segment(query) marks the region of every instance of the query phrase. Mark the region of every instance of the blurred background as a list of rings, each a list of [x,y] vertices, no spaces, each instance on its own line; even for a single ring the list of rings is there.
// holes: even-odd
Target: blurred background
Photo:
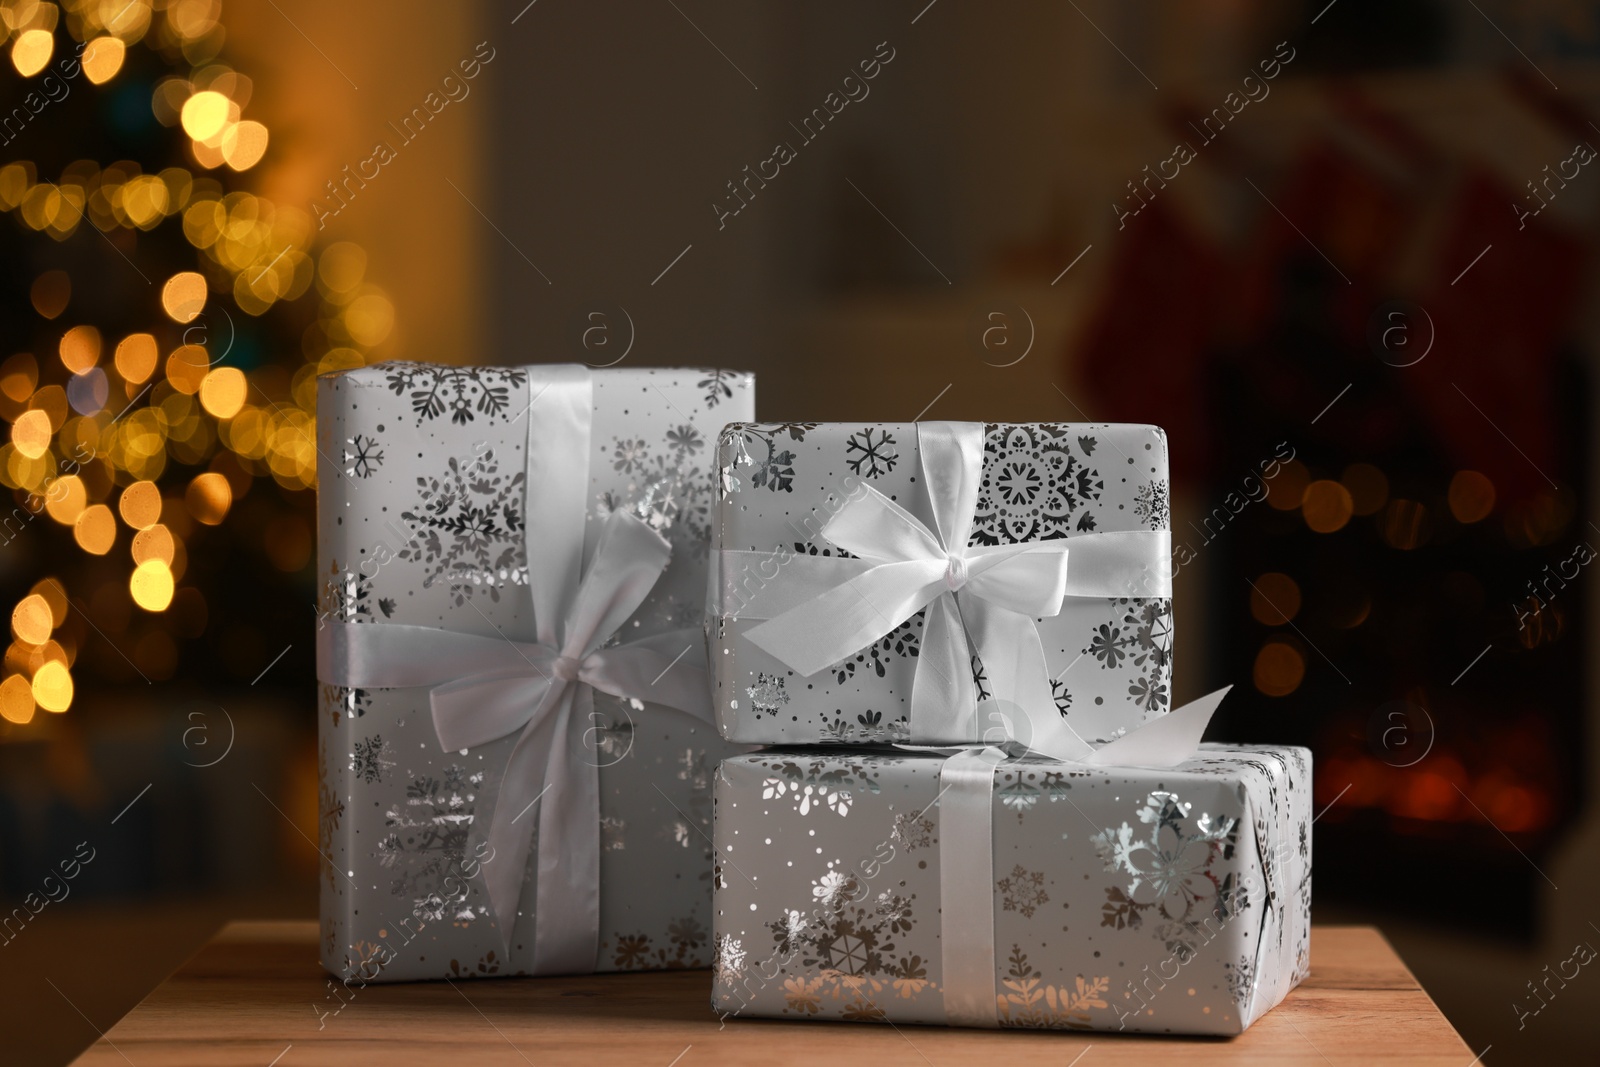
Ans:
[[[61,1062],[84,1048],[228,918],[315,916],[318,822],[313,637],[316,374],[384,359],[721,365],[758,371],[762,419],[1155,421],[1171,434],[1179,701],[1233,683],[1213,738],[1309,744],[1316,756],[1316,920],[1378,924],[1484,1063],[1530,1064],[1589,1052],[1600,976],[1542,984],[1582,944],[1600,946],[1600,840],[1592,588],[1596,248],[1600,234],[1600,5],[1562,0],[1216,0],[816,3],[343,0],[0,0],[0,475],[10,496],[0,527],[0,592],[11,620],[0,691],[0,970],[0,998],[17,1062]]]

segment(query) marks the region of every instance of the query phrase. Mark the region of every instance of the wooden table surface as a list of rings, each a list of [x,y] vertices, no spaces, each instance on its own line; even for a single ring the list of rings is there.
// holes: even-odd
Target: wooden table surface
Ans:
[[[1187,1065],[1397,1064],[1466,1067],[1477,1061],[1382,936],[1368,927],[1316,927],[1311,941],[1312,977],[1238,1039],[1194,1039],[1072,1032],[994,1031],[747,1019],[720,1021],[710,1011],[708,971],[538,979],[514,979],[366,986],[334,1000],[316,956],[318,929],[313,922],[231,923],[88,1050],[78,1062],[92,1065],[301,1067],[312,1064],[448,1065],[452,1067],[568,1063],[696,1067],[701,1064],[920,1065],[968,1064],[1003,1056],[1006,1067],[1045,1063],[1086,1067],[1159,1062]]]

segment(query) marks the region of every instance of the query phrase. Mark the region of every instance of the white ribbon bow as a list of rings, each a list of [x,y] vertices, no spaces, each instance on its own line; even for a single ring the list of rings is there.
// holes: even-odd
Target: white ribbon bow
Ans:
[[[922,476],[937,529],[932,529],[872,487],[845,504],[821,532],[829,542],[867,561],[865,570],[747,631],[746,638],[802,675],[811,675],[867,647],[927,607],[910,704],[914,736],[931,744],[965,742],[985,735],[971,670],[973,647],[982,663],[991,697],[1022,709],[1028,720],[1030,748],[1059,759],[1084,759],[1094,751],[1057,713],[1041,641],[1034,619],[1058,614],[1067,589],[1068,539],[968,548],[982,472],[982,424],[926,421],[916,424]],[[1008,737],[1022,724],[1003,723]]]
[[[680,629],[628,643],[602,647],[640,607],[670,560],[671,546],[631,512],[613,511],[604,522],[587,569],[582,568],[592,405],[592,382],[582,366],[550,366],[530,370],[544,389],[530,392],[540,411],[529,416],[525,537],[537,636],[532,642],[387,623],[326,623],[319,633],[319,677],[327,683],[357,687],[427,687],[436,732],[443,750],[465,749],[517,733],[487,837],[493,852],[480,866],[501,934],[509,946],[536,823],[538,843],[533,974],[592,973],[599,945],[599,770],[583,743],[596,691],[666,706],[710,722],[710,698],[703,658],[683,655],[704,638],[698,629]],[[538,802],[537,818],[523,820]]]

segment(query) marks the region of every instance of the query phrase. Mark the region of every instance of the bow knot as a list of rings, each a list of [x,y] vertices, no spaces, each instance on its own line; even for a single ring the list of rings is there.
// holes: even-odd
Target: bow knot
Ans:
[[[567,683],[575,682],[579,679],[584,663],[578,659],[570,656],[563,655],[556,659],[552,669],[556,678]]]
[[[944,575],[944,582],[949,592],[957,592],[965,586],[968,580],[968,566],[964,555],[957,553],[952,553],[948,556],[946,569]]]

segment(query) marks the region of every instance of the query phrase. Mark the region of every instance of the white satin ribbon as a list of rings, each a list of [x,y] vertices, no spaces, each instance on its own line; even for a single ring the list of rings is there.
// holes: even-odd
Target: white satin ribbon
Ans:
[[[746,580],[734,552],[719,560],[719,608],[737,618],[768,617],[744,636],[801,675],[811,675],[867,647],[922,609],[926,611],[910,702],[911,735],[930,744],[967,742],[984,734],[971,669],[973,648],[983,664],[991,698],[1020,707],[1028,717],[1028,745],[1058,759],[1082,759],[1094,751],[1057,713],[1036,619],[1059,614],[1064,596],[1170,595],[1170,575],[1165,571],[1167,534],[1113,535],[977,547],[968,547],[982,472],[983,426],[977,423],[918,422],[918,455],[934,524],[934,530],[869,485],[847,501],[821,531],[826,540],[860,558],[849,560],[797,556],[782,565],[792,569],[758,591],[759,608],[733,603]],[[1069,578],[1068,553],[1076,557],[1083,543],[1087,573],[1075,592]]]
[[[600,813],[598,770],[582,743],[596,690],[671,708],[711,721],[709,688],[702,658],[682,654],[704,638],[697,629],[678,630],[603,648],[646,598],[672,556],[670,544],[633,514],[614,510],[604,523],[586,571],[583,564],[592,386],[586,367],[559,365],[531,369],[524,529],[536,638],[528,641],[385,623],[326,623],[318,638],[318,677],[331,684],[365,688],[428,687],[436,734],[444,751],[465,749],[517,733],[487,837],[493,859],[481,864],[491,905],[508,946],[537,824],[534,974],[591,973],[597,960]]]
[[[952,1026],[999,1027],[998,990],[995,956],[994,901],[993,795],[996,770],[1012,755],[1005,748],[958,749],[941,764],[938,796],[941,941],[941,973],[946,1021]],[[1168,768],[1194,756],[1207,724],[1231,685],[1142,725],[1078,761],[1063,761],[1079,765]]]

